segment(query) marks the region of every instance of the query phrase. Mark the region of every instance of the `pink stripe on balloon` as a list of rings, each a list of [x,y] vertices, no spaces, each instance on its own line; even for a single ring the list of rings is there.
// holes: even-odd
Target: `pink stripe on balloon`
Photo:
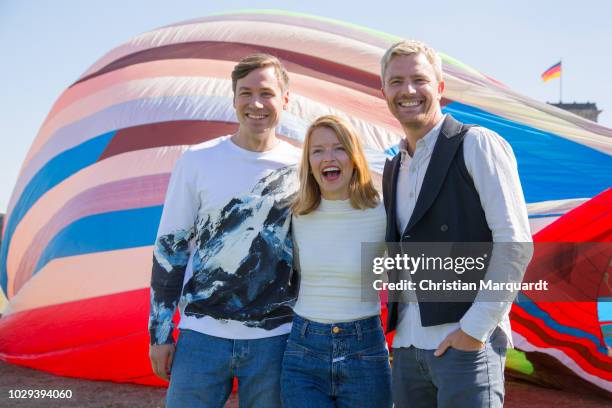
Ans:
[[[32,239],[30,245],[25,252],[14,276],[14,289],[16,293],[31,276],[40,256],[48,244],[58,232],[68,225],[80,219],[91,215],[115,211],[159,205],[163,204],[170,175],[169,173],[163,173],[127,179],[109,183],[94,187],[79,194],[72,199],[42,227]]]
[[[46,265],[32,277],[28,281],[10,301],[10,306],[3,316],[28,310],[101,296],[106,296],[125,291],[149,287],[152,264],[152,246],[141,247],[92,253],[54,259]]]
[[[126,179],[171,172],[177,159],[188,146],[173,146],[130,152],[115,156],[79,171],[45,193],[29,210],[15,229],[9,248],[6,260],[8,284],[7,289],[9,299],[14,293],[13,282],[17,270],[25,252],[31,244],[31,239],[64,207],[65,203],[82,193],[96,186]]]
[[[366,30],[354,25],[349,25],[339,21],[334,22],[327,19],[323,19],[302,15],[285,14],[251,13],[229,13],[227,14],[216,15],[193,19],[161,27],[158,30],[174,27],[187,27],[193,25],[221,21],[241,21],[246,24],[258,22],[266,22],[286,25],[292,27],[296,26],[326,32],[359,41],[367,44],[385,49],[389,47],[392,43],[400,40],[402,38],[396,36],[380,32],[378,35],[374,34],[374,30]]]
[[[251,22],[247,24],[241,21],[213,21],[207,23],[185,27],[169,27],[142,34],[112,50],[95,63],[82,75],[81,79],[96,73],[108,65],[143,51],[166,46],[203,41],[210,41],[269,47],[287,51],[300,50],[301,52],[308,51],[310,56],[315,56],[335,61],[341,61],[348,66],[358,67],[369,71],[378,75],[379,61],[384,52],[384,48],[375,46],[349,38],[313,29],[273,22]]]
[[[215,77],[228,79],[235,63],[227,61],[203,59],[175,59],[171,60],[158,60],[126,67],[75,85],[65,90],[56,102],[44,122],[43,127],[54,118],[56,114],[75,102],[120,83],[149,78],[172,77],[185,77],[189,76],[200,77]]]

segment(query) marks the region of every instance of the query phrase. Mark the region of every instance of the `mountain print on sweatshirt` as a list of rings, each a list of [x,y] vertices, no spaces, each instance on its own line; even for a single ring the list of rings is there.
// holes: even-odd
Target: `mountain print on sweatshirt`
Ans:
[[[248,194],[231,199],[228,203],[209,213],[207,217],[198,219],[192,231],[178,231],[158,237],[154,250],[152,288],[152,315],[157,315],[150,323],[151,336],[160,344],[171,340],[172,316],[177,306],[177,294],[182,290],[181,301],[185,303],[184,315],[198,317],[209,316],[216,319],[241,321],[246,327],[256,327],[270,330],[291,321],[292,315],[291,307],[295,302],[297,294],[297,284],[293,282],[292,265],[293,246],[290,234],[290,214],[289,207],[298,189],[297,170],[295,166],[288,166],[272,172],[258,182]],[[182,288],[186,265],[190,255],[190,244],[193,239],[195,246],[193,250],[193,273]]]

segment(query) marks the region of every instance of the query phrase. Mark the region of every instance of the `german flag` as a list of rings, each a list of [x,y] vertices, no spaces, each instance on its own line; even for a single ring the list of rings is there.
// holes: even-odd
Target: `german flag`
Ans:
[[[544,83],[554,78],[557,78],[561,76],[561,61],[559,61],[544,72],[540,75]]]

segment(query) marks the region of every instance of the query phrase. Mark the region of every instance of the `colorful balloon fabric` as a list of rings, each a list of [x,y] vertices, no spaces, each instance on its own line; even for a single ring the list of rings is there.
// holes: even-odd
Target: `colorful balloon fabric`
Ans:
[[[280,57],[291,74],[291,103],[276,132],[298,146],[310,121],[323,114],[335,114],[350,120],[362,136],[370,164],[378,184],[385,160],[395,153],[403,131],[389,113],[380,91],[379,61],[386,48],[400,38],[350,24],[293,13],[271,12],[245,12],[217,15],[167,26],[138,36],[104,55],[58,98],[37,135],[22,166],[3,225],[0,258],[0,282],[9,302],[0,321],[0,359],[66,376],[161,385],[149,366],[147,325],[152,248],[171,171],[179,155],[190,146],[237,130],[232,101],[230,73],[237,60],[251,52],[267,52]],[[535,240],[577,242],[611,242],[612,130],[515,93],[505,85],[443,54],[446,89],[443,109],[461,121],[483,125],[497,132],[509,141],[516,155]],[[517,351],[509,358],[508,367],[530,379],[560,385],[577,384],[606,393],[612,391],[612,363],[605,345],[612,346],[612,312],[606,291],[587,302],[537,303],[524,294],[511,313]],[[602,275],[596,286],[610,282]],[[561,371],[569,383],[557,378]]]

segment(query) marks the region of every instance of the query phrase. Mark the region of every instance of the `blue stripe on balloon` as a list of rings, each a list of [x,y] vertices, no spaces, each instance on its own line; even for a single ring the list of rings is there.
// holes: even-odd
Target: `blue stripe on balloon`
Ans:
[[[600,352],[607,355],[607,348],[601,344],[600,339],[592,334],[579,329],[578,328],[566,326],[561,324],[552,318],[549,314],[544,311],[535,303],[525,295],[523,293],[519,293],[517,299],[518,305],[533,317],[541,319],[550,328],[560,333],[584,339],[591,341]]]
[[[598,312],[598,318],[601,325],[602,335],[607,346],[612,347],[612,322],[612,302],[612,297],[599,297],[597,306]]]
[[[600,322],[612,322],[612,297],[599,297],[598,300],[598,316]]]
[[[605,340],[607,346],[612,348],[612,324],[604,324],[600,327],[602,327],[602,334],[604,337],[604,342]]]
[[[527,203],[577,198],[590,198],[607,189],[612,183],[612,156],[554,134],[512,121],[473,107],[456,102],[453,102],[443,108],[444,113],[449,113],[462,122],[477,124],[495,131],[510,143],[517,159],[523,189]]]
[[[103,213],[84,217],[70,224],[60,231],[49,243],[42,253],[32,274],[36,273],[52,260],[64,257],[153,245],[155,241],[157,230],[162,212],[162,206],[147,207]]]
[[[32,178],[24,189],[7,222],[0,255],[0,283],[6,294],[7,288],[7,280],[6,259],[12,236],[17,226],[29,210],[36,202],[41,197],[48,191],[75,173],[96,162],[117,132],[113,131],[93,138],[79,145],[59,154],[47,162]]]

